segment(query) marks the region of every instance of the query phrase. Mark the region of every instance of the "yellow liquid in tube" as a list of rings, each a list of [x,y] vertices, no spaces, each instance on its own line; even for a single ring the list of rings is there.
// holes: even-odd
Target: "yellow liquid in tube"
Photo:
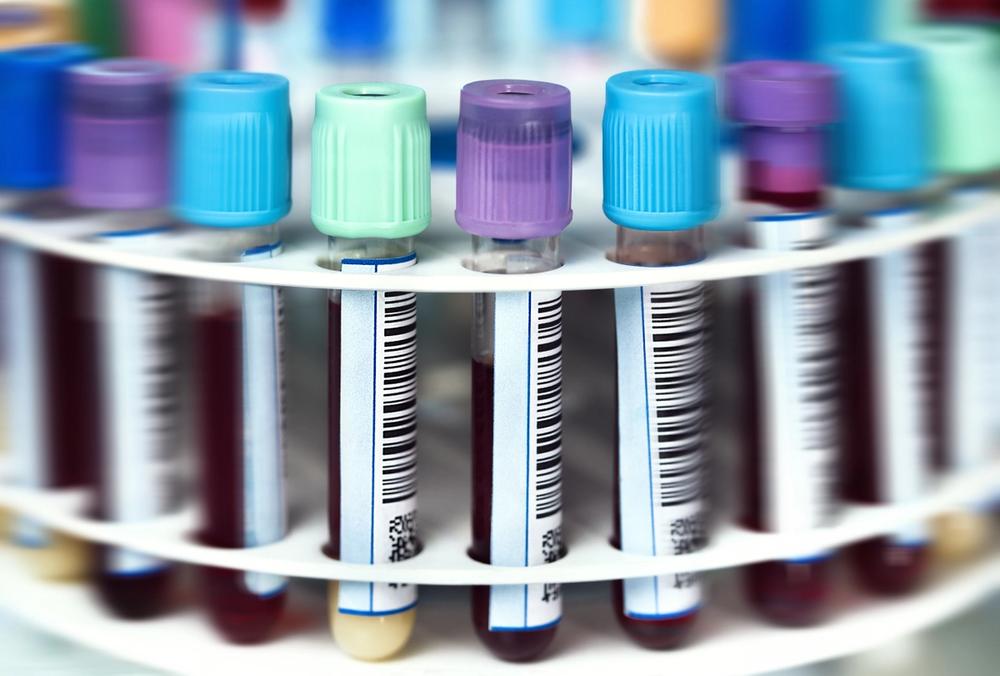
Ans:
[[[330,626],[333,637],[339,648],[355,659],[367,661],[377,661],[389,659],[401,651],[409,641],[415,622],[416,608],[392,615],[370,617],[341,613],[338,609],[338,582],[330,581],[328,594]]]

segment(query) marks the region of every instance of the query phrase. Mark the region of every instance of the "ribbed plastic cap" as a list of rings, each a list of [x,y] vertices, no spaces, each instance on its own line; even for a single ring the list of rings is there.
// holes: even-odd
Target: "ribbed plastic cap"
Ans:
[[[681,230],[698,226],[715,218],[719,210],[719,133],[715,86],[711,78],[686,71],[641,70],[616,74],[607,81],[603,125],[604,147],[604,212],[612,222],[624,227],[645,230]]]
[[[787,61],[754,61],[728,66],[725,75],[727,116],[734,121],[749,125],[771,127],[808,127],[824,125],[834,121],[837,113],[836,96],[836,72],[821,64]]]
[[[92,49],[75,43],[20,48],[0,53],[0,186],[18,189],[38,189],[60,186],[64,179],[64,117],[67,105],[66,68],[93,58]]]
[[[733,62],[767,59],[798,59],[807,57],[809,41],[806,10],[809,4],[803,0],[729,0],[727,11],[727,36],[729,43],[726,60]]]
[[[1000,64],[998,60],[997,37],[988,30],[970,27],[940,27],[925,27],[910,34],[910,41],[926,53],[930,80],[934,162],[938,171],[952,173],[976,173],[1000,167],[1000,136],[997,132],[997,125],[1000,120]]]
[[[549,35],[553,41],[560,42],[584,44],[602,42],[610,36],[610,28],[615,25],[616,0],[545,0],[545,17]]]
[[[183,219],[196,224],[221,227],[248,227],[275,223],[290,211],[290,149],[291,126],[288,79],[278,75],[229,71],[193,74],[182,81],[178,94],[178,110],[174,144],[175,167],[174,178],[175,212]]]
[[[426,111],[426,98],[423,90],[412,86],[383,83],[361,83],[330,86],[318,91],[312,141],[312,219],[315,226],[329,236],[354,238],[363,237],[396,238],[415,236],[426,228],[430,220],[430,134]]]
[[[571,221],[572,133],[570,91],[561,85],[526,80],[492,80],[469,83],[462,88],[457,143],[457,197],[456,220],[461,228],[474,235],[499,239],[532,239],[558,235]]]
[[[80,206],[113,209],[140,209],[161,207],[169,202],[169,135],[172,73],[167,67],[155,62],[136,59],[114,59],[92,62],[74,67],[70,72],[70,122],[68,182],[70,200]]]
[[[331,49],[338,54],[350,57],[371,57],[380,55],[387,50],[390,34],[390,9],[388,5],[389,0],[326,0],[323,27],[324,32]],[[402,25],[401,30],[407,29]]]
[[[924,60],[919,50],[903,45],[870,42],[840,45],[827,51],[827,62],[838,70],[841,113],[840,120],[833,128],[831,145],[834,181],[839,186],[861,190],[902,191],[915,189],[930,179],[930,131],[928,85]]]

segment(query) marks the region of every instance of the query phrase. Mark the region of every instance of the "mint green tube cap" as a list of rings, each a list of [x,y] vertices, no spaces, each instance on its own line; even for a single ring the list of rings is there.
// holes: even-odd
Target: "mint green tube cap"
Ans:
[[[317,93],[312,142],[312,222],[318,230],[331,237],[395,239],[414,236],[426,229],[430,221],[430,133],[427,119],[425,91],[413,86],[385,83],[358,83],[328,86]]]
[[[1000,137],[996,126],[1000,118],[1000,42],[995,34],[986,29],[967,26],[929,26],[915,30],[907,35],[907,41],[925,52],[931,93],[932,143],[935,168],[940,172],[958,174],[981,173],[1000,167]]]

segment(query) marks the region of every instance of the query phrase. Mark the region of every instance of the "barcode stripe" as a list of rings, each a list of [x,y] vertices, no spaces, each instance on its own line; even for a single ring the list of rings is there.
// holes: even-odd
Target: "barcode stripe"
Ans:
[[[416,414],[417,396],[416,378],[417,372],[416,339],[416,294],[404,292],[385,292],[382,297],[384,322],[381,386],[383,392],[381,429],[382,447],[381,496],[383,504],[398,503],[415,497],[417,488],[417,446],[416,442],[417,426]]]
[[[535,519],[539,520],[558,514],[561,509],[561,417],[562,370],[561,366],[562,346],[561,335],[562,301],[561,296],[538,302],[538,337],[535,362],[537,388],[535,484]]]

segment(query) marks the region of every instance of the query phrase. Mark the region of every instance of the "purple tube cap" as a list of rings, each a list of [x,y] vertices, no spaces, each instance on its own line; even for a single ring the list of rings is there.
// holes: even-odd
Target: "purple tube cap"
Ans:
[[[463,230],[475,235],[500,239],[528,239],[557,236],[571,222],[572,150],[572,129],[570,91],[561,85],[526,80],[492,80],[470,83],[462,89],[458,132],[456,221]]]
[[[69,198],[77,205],[92,208],[123,209],[147,209],[164,207],[169,201],[169,138],[173,72],[161,63],[139,59],[109,59],[85,63],[70,70],[69,144],[68,151],[69,179]]]
[[[727,114],[732,121],[748,125],[780,127],[789,126],[806,127],[823,125],[835,121],[837,114],[836,91],[836,71],[821,64],[792,61],[750,61],[729,66],[725,73],[726,92],[725,101]]]

